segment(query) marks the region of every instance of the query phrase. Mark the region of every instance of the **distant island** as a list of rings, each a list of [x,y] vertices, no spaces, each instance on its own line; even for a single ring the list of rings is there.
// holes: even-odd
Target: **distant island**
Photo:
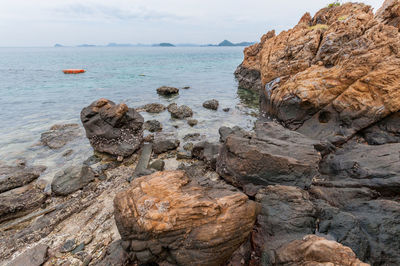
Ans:
[[[65,46],[61,44],[58,43],[53,46],[56,47],[224,47],[228,46],[232,47],[237,46],[249,46],[255,44],[255,42],[248,42],[232,43],[231,41],[227,40],[223,40],[223,41],[217,44],[194,44],[188,43],[174,44],[166,42],[159,43],[153,44],[142,44],[118,43],[112,42],[105,45],[83,44],[78,45],[74,46]]]
[[[158,44],[153,44],[152,46],[169,47],[174,47],[176,46],[170,43],[160,43]]]

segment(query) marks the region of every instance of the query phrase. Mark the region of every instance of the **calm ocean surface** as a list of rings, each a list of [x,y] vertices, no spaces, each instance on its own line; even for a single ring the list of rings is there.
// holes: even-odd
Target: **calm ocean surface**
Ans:
[[[249,103],[249,96],[246,92],[238,91],[233,73],[236,67],[243,59],[243,47],[144,47],[120,48],[96,47],[94,48],[0,48],[0,122],[0,161],[11,162],[18,158],[27,158],[31,163],[57,166],[56,162],[50,163],[55,152],[36,148],[40,135],[54,124],[61,123],[80,123],[79,117],[81,109],[100,97],[107,98],[117,103],[124,102],[131,107],[138,107],[147,103],[156,102],[167,104],[174,102],[187,105],[193,109],[195,119],[199,120],[199,124],[192,129],[183,121],[172,120],[168,112],[157,115],[141,114],[147,119],[157,119],[161,121],[166,131],[177,131],[178,136],[191,132],[199,132],[207,134],[210,139],[218,139],[218,128],[223,125],[239,125],[243,127],[251,128],[255,119],[248,114],[256,112],[256,108]],[[190,86],[189,90],[181,90],[178,97],[170,99],[159,97],[156,93],[156,88],[163,85],[179,87]],[[217,112],[204,109],[201,104],[212,97],[220,101],[220,108]],[[73,75],[64,75],[61,70],[68,68],[82,68],[87,70],[85,74]],[[84,156],[91,152],[88,141],[80,145]],[[226,113],[221,110],[226,107],[230,107],[231,111]],[[173,125],[179,125],[179,130],[173,129]]]

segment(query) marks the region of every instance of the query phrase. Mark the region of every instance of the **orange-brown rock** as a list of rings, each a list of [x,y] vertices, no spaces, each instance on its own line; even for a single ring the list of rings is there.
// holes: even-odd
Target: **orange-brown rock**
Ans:
[[[255,221],[258,208],[257,203],[249,200],[246,195],[232,187],[221,182],[213,181],[202,176],[191,178],[183,171],[163,171],[139,178],[133,180],[131,188],[117,195],[114,202],[116,223],[123,241],[123,245],[133,259],[142,263],[166,261],[176,265],[220,265],[228,259],[231,255],[248,237]]]
[[[241,66],[249,70],[259,71],[263,97],[262,111],[267,115],[275,117],[289,127],[314,138],[328,140],[334,143],[342,143],[357,133],[390,115],[400,110],[400,36],[398,27],[400,5],[399,1],[387,0],[379,11],[374,15],[370,6],[362,4],[347,3],[340,6],[321,9],[312,19],[307,13],[295,27],[276,36],[265,38],[258,44],[253,45],[245,50],[245,58]]]
[[[308,235],[300,240],[295,240],[284,246],[277,251],[275,263],[277,265],[296,265],[300,266],[323,265],[359,266],[366,266],[370,264],[364,263],[357,259],[354,253],[350,248],[333,241],[314,235]]]

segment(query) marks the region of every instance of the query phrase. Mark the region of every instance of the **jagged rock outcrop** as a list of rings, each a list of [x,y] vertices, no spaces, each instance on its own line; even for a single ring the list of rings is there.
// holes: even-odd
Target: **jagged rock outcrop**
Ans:
[[[400,264],[399,220],[400,212],[398,199],[400,179],[399,165],[400,135],[400,62],[399,58],[400,38],[400,2],[396,0],[387,0],[375,15],[368,5],[351,3],[321,9],[314,17],[306,13],[294,28],[277,35],[272,31],[262,37],[262,41],[246,49],[244,53],[244,60],[237,71],[258,71],[261,78],[246,86],[251,87],[261,83],[261,115],[264,119],[277,121],[286,128],[272,131],[265,128],[261,130],[267,136],[262,143],[252,144],[259,136],[260,129],[255,128],[255,135],[246,137],[225,130],[223,148],[218,162],[220,175],[234,184],[242,187],[247,194],[256,196],[262,207],[252,239],[258,253],[268,265],[306,265],[325,262],[296,256],[308,253],[301,246],[308,241],[300,239],[307,234],[321,235],[351,248],[360,260],[376,265],[396,265]],[[257,160],[260,156],[249,157],[248,149],[269,151],[268,145],[278,145],[276,139],[289,143],[300,143],[294,136],[297,130],[320,155],[315,161],[316,174],[310,179],[307,192],[297,188],[277,185],[297,186],[284,178],[268,184],[278,184],[260,190],[257,181],[246,176],[263,172],[263,166],[270,170],[285,157],[305,156],[308,152],[295,146],[274,151],[276,155],[286,154],[271,163],[271,159]],[[328,261],[341,265],[362,265],[351,256],[341,263],[334,259]],[[288,246],[295,249],[292,257],[284,258],[278,254]],[[246,186],[236,181],[245,180]],[[253,167],[247,162],[255,162]]]
[[[106,153],[117,156],[128,156],[130,155],[140,148],[143,138],[143,128],[144,118],[132,108],[128,108],[126,104],[122,104],[116,105],[113,101],[102,98],[92,103],[90,106],[84,108],[81,112],[81,120],[86,131],[86,134],[93,148],[97,151]]]
[[[318,175],[318,164],[321,157],[314,147],[318,142],[312,140],[299,133],[291,131],[274,122],[264,121],[259,121],[256,125],[254,136],[245,135],[240,131],[227,136],[224,144],[220,152],[217,162],[217,171],[224,179],[233,184],[243,188],[248,184],[257,185],[270,185],[277,184],[297,186],[301,188],[307,188],[311,185],[312,179]]]
[[[269,116],[273,116],[292,129],[296,129],[308,136],[337,143],[345,142],[355,134],[394,113],[400,110],[400,93],[398,86],[400,79],[400,60],[398,56],[400,45],[400,35],[396,27],[390,26],[399,19],[396,12],[400,5],[397,1],[386,1],[383,7],[375,16],[368,5],[348,3],[341,6],[321,9],[313,18],[307,13],[295,27],[276,36],[269,34],[258,44],[252,46],[245,51],[245,59],[242,66],[260,70],[263,89],[263,112]]]
[[[209,179],[203,174],[189,177],[184,171],[163,171],[139,178],[133,180],[131,188],[117,195],[114,202],[116,223],[122,238],[125,250],[129,253],[131,258],[143,263],[167,261],[175,265],[222,265],[231,255],[248,237],[252,229],[257,212],[258,206],[255,202],[249,200],[246,195],[226,184]]]

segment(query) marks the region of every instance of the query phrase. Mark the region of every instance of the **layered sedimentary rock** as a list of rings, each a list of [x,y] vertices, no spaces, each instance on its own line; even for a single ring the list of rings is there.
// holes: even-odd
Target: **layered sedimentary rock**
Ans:
[[[244,187],[248,184],[257,185],[268,185],[277,184],[297,186],[301,188],[307,188],[311,185],[312,179],[318,175],[318,164],[321,157],[314,147],[318,142],[312,140],[296,132],[291,131],[274,122],[266,121],[259,121],[256,125],[255,133],[251,136],[250,134],[244,135],[242,131],[233,132],[227,136],[218,158],[217,165],[217,171],[224,179],[233,184],[240,187]]]
[[[143,263],[167,261],[175,265],[219,265],[225,262],[230,256],[249,236],[255,220],[258,205],[241,192],[226,184],[207,179],[205,175],[193,175],[189,178],[185,171],[165,171],[142,177],[133,180],[131,188],[117,195],[114,202],[116,223],[122,238],[125,250],[129,253],[131,258]]]
[[[141,147],[143,136],[143,128],[142,128],[144,120],[142,116],[132,108],[128,108],[126,104],[119,104],[117,105],[111,101],[103,98],[94,102],[89,106],[84,108],[81,113],[81,120],[86,131],[86,134],[93,148],[97,151],[106,153],[117,156],[129,156]]]

